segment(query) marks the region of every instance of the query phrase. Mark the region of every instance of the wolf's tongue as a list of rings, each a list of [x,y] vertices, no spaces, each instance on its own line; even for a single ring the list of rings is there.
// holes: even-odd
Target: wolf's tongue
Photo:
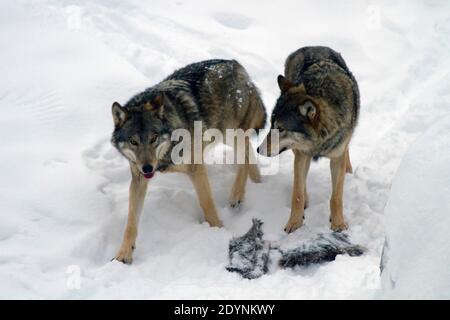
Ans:
[[[154,175],[153,171],[152,173],[149,173],[143,174],[146,179],[151,179]]]

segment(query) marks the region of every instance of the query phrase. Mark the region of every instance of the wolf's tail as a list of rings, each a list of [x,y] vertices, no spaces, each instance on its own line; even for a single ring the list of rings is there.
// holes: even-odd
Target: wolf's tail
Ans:
[[[254,129],[264,129],[266,123],[267,115],[265,107],[260,95],[261,94],[255,94],[254,104],[255,103],[256,104],[255,109],[255,110],[259,111],[257,113],[258,120],[256,124]]]
[[[318,235],[320,237],[303,244],[299,247],[282,253],[282,257],[279,262],[280,266],[285,267],[306,266],[335,260],[336,256],[340,254],[347,254],[351,256],[361,256],[364,252],[364,248],[358,245],[352,244],[349,240],[347,235],[339,232],[332,232],[334,233]]]
[[[266,122],[267,116],[265,107],[260,95],[258,88],[253,84],[254,89],[250,101],[251,104],[249,110],[252,119],[251,122],[251,128],[257,130],[264,129]],[[261,183],[261,175],[257,164],[249,164],[249,176],[251,180],[255,183]],[[258,130],[257,132],[258,136],[260,133]]]
[[[257,130],[264,129],[266,122],[267,116],[266,109],[262,100],[261,95],[259,90],[254,83],[251,83],[252,91],[250,99],[250,103],[247,116],[251,119],[249,128]]]

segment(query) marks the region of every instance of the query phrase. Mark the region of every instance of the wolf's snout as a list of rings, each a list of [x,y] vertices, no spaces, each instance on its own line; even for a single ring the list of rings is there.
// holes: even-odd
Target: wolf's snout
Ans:
[[[149,164],[147,164],[143,166],[142,169],[143,173],[145,174],[152,173],[153,171],[153,166]]]
[[[147,164],[142,167],[142,171],[145,178],[148,179],[152,178],[154,175],[153,169],[154,171],[153,165]]]

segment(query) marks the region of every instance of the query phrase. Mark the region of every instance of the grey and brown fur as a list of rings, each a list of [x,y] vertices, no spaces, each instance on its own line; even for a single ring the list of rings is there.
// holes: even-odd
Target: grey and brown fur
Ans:
[[[292,196],[291,216],[285,228],[285,232],[291,232],[302,226],[304,218],[304,210],[308,204],[308,196],[306,190],[306,179],[311,160],[321,157],[330,157],[330,166],[332,178],[332,194],[330,202],[330,214],[331,229],[337,231],[347,229],[343,213],[343,193],[344,177],[346,172],[351,173],[352,169],[349,156],[349,143],[358,119],[360,103],[358,84],[340,54],[327,47],[304,47],[294,52],[287,58],[285,66],[285,76],[278,76],[278,82],[281,92],[271,117],[271,129],[279,129],[279,142],[271,140],[270,133],[266,138],[259,150],[264,155],[274,156],[288,149],[292,149],[295,155],[294,166],[294,182]]]
[[[340,232],[334,232],[326,234],[320,234],[314,239],[299,243],[296,248],[284,251],[263,239],[262,221],[256,219],[252,219],[252,226],[245,235],[231,239],[229,245],[229,265],[225,268],[231,272],[238,272],[243,278],[250,279],[255,279],[267,273],[277,265],[283,268],[306,267],[314,264],[318,264],[335,260],[336,256],[342,254],[347,254],[350,256],[361,256],[366,250],[361,246],[351,243],[347,234]]]
[[[185,172],[192,182],[206,221],[212,226],[220,227],[222,224],[217,213],[204,164],[173,164],[171,157],[171,151],[176,142],[171,141],[171,133],[176,129],[187,129],[193,138],[194,121],[202,121],[204,130],[214,128],[224,133],[225,129],[258,129],[264,127],[266,116],[265,109],[257,89],[242,66],[236,60],[209,60],[188,65],[176,71],[161,82],[136,95],[123,106],[116,102],[111,106],[115,127],[112,137],[112,143],[129,161],[132,176],[129,194],[128,220],[122,244],[116,256],[117,260],[127,263],[132,262],[132,252],[135,246],[139,216],[141,212],[149,180],[155,172]],[[237,175],[230,195],[230,206],[236,206],[241,202],[244,196],[246,182],[248,177],[257,183],[261,178],[256,164],[250,164],[248,160],[252,151],[249,140],[246,140],[246,163],[238,165]]]
[[[259,277],[268,272],[269,259],[271,248],[269,242],[263,240],[262,222],[257,219],[252,219],[252,226],[245,235],[231,239],[229,245],[229,265],[226,267],[227,271],[240,273],[245,279],[254,279]]]

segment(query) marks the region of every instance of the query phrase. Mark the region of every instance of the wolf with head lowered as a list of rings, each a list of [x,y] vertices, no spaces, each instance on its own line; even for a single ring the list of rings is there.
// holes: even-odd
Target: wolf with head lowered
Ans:
[[[264,127],[266,116],[265,109],[257,88],[250,79],[245,69],[236,60],[209,60],[192,64],[178,70],[161,82],[134,96],[123,106],[116,102],[112,105],[112,113],[115,127],[112,136],[112,143],[122,155],[128,159],[131,171],[131,182],[129,192],[129,200],[128,219],[122,244],[115,258],[125,263],[131,263],[137,235],[139,217],[142,210],[148,184],[155,173],[170,172],[185,172],[192,182],[206,221],[212,226],[220,227],[222,224],[217,214],[204,163],[196,161],[181,164],[172,160],[172,152],[177,142],[170,138],[176,129],[186,130],[194,136],[194,122],[201,121],[203,130],[214,129],[223,132],[227,129],[259,129]],[[256,163],[251,163],[252,150],[249,139],[245,139],[245,162],[238,165],[236,178],[231,191],[230,206],[237,206],[243,199],[248,176],[255,182],[260,182],[260,174]],[[202,147],[209,143],[202,141]]]
[[[285,63],[285,75],[278,76],[278,82],[281,92],[271,117],[271,129],[278,129],[279,139],[272,139],[269,133],[258,150],[262,155],[275,156],[290,148],[294,154],[294,174],[290,217],[285,228],[286,233],[292,232],[303,225],[304,217],[304,210],[308,205],[308,195],[306,189],[306,180],[311,160],[326,157],[330,159],[330,164],[332,183],[332,193],[330,203],[330,214],[331,229],[337,231],[345,230],[347,226],[344,220],[343,209],[343,190],[345,173],[351,173],[352,169],[349,156],[349,144],[358,119],[360,104],[360,98],[358,86],[356,81],[340,54],[329,48],[316,46],[301,48],[289,55]]]

